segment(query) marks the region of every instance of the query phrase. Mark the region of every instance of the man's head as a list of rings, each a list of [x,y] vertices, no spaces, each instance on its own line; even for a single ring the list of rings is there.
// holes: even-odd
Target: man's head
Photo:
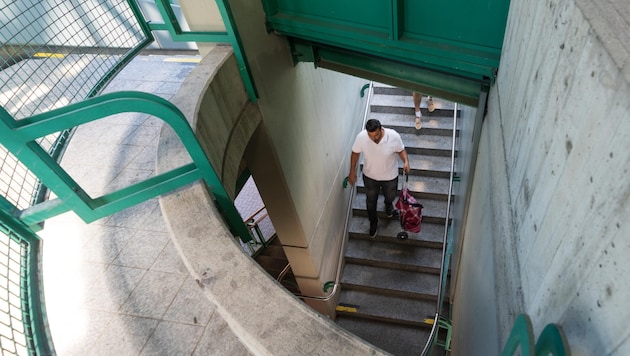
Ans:
[[[376,119],[371,119],[369,120],[368,120],[365,127],[371,140],[376,143],[379,143],[381,138],[382,138],[382,129],[380,121]]]

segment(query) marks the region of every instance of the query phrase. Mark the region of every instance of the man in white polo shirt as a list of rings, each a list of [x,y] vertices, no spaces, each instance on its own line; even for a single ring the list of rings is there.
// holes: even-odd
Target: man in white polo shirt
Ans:
[[[365,129],[358,134],[352,147],[350,170],[348,181],[353,186],[357,179],[356,169],[360,154],[363,153],[364,160],[362,169],[364,185],[366,190],[366,204],[370,226],[369,234],[372,238],[376,236],[378,224],[377,209],[377,197],[381,188],[385,199],[385,210],[388,217],[395,216],[397,212],[392,205],[397,193],[399,171],[398,173],[397,155],[403,162],[403,170],[408,173],[410,168],[405,147],[399,134],[394,129],[383,128],[377,119],[369,119],[366,124]]]

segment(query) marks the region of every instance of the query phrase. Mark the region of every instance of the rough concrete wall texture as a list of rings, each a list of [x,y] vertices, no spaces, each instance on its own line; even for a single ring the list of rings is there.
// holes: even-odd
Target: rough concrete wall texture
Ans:
[[[480,164],[489,164],[490,176],[507,178],[504,185],[485,185],[487,192],[478,196],[471,204],[484,208],[490,203],[495,214],[506,214],[505,218],[495,215],[488,237],[494,239],[499,334],[501,346],[505,343],[516,313],[523,312],[531,316],[536,337],[547,323],[557,323],[564,330],[573,355],[630,355],[630,331],[627,327],[630,310],[624,303],[630,295],[630,281],[625,277],[630,270],[630,225],[627,218],[630,212],[628,170],[630,166],[630,86],[622,65],[626,61],[604,43],[589,19],[593,14],[587,14],[572,0],[532,2],[522,0],[511,3],[500,69],[496,84],[491,90],[488,113],[484,127],[488,134],[483,136],[482,146],[487,145],[494,154],[480,149]]]

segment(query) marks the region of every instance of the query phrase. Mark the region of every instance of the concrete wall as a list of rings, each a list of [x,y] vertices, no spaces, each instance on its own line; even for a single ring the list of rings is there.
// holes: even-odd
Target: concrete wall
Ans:
[[[268,152],[267,159],[275,159],[285,182],[265,179],[264,172],[252,172],[266,204],[273,199],[282,199],[283,194],[289,196],[283,203],[286,211],[268,210],[286,253],[303,294],[312,295],[325,295],[322,289],[324,283],[335,279],[337,257],[343,231],[350,190],[343,188],[343,180],[347,176],[352,141],[361,128],[366,99],[360,97],[360,89],[368,81],[323,69],[317,69],[310,63],[293,64],[287,40],[281,36],[266,33],[264,13],[261,2],[245,0],[231,1],[231,6],[259,95],[259,102],[265,129],[276,152]],[[296,218],[293,229],[281,231],[276,223],[294,214]],[[330,315],[334,309],[334,302],[322,307],[306,301],[318,310]]]
[[[343,181],[348,172],[352,140],[361,128],[366,99],[360,97],[360,89],[368,81],[323,69],[317,69],[310,63],[293,63],[286,38],[266,32],[265,17],[261,2],[240,0],[229,2],[258,93],[258,107],[262,115],[263,123],[256,132],[245,157],[288,258],[303,294],[314,296],[326,295],[322,288],[326,282],[334,280],[340,244],[344,236],[344,226],[351,189],[343,189]],[[217,28],[216,8],[197,0],[181,1],[185,15],[209,13],[208,17],[192,16],[189,22],[192,30]],[[329,316],[334,315],[335,299],[325,303],[308,301],[309,305]],[[202,53],[206,47],[199,45]]]
[[[630,355],[628,320],[630,312],[625,303],[630,295],[629,224],[627,218],[630,214],[628,168],[630,164],[630,85],[628,81],[627,47],[610,45],[624,43],[628,30],[613,31],[621,40],[602,35],[600,22],[613,21],[614,17],[602,18],[592,7],[615,6],[613,2],[598,2],[565,0],[540,2],[512,0],[497,83],[491,88],[487,116],[484,122],[469,217],[467,221],[461,272],[456,288],[460,296],[455,303],[454,354],[489,354],[503,347],[517,313],[528,313],[532,319],[535,337],[547,323],[557,323],[564,330],[573,355]],[[618,15],[629,14],[627,5],[618,4]],[[496,314],[488,307],[496,303]]]

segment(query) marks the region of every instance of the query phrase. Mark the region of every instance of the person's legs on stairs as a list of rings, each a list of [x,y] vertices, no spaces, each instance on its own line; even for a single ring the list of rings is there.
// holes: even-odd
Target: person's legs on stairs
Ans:
[[[398,188],[398,177],[390,181],[384,182],[382,186],[383,190],[383,194],[384,196],[386,213],[387,217],[391,217],[396,216],[398,212],[394,209],[393,205],[393,201],[395,200],[397,194]]]
[[[427,103],[427,107],[429,112],[434,112],[435,108],[435,107],[432,96],[428,96]]]
[[[422,126],[422,116],[420,108],[422,96],[423,95],[419,93],[414,91],[413,94],[413,98],[415,114],[415,128],[419,130]]]
[[[378,182],[364,175],[363,174],[363,179],[366,192],[366,206],[369,222],[370,220],[370,236],[375,237],[378,223],[377,210],[376,212],[378,195],[380,188]]]

